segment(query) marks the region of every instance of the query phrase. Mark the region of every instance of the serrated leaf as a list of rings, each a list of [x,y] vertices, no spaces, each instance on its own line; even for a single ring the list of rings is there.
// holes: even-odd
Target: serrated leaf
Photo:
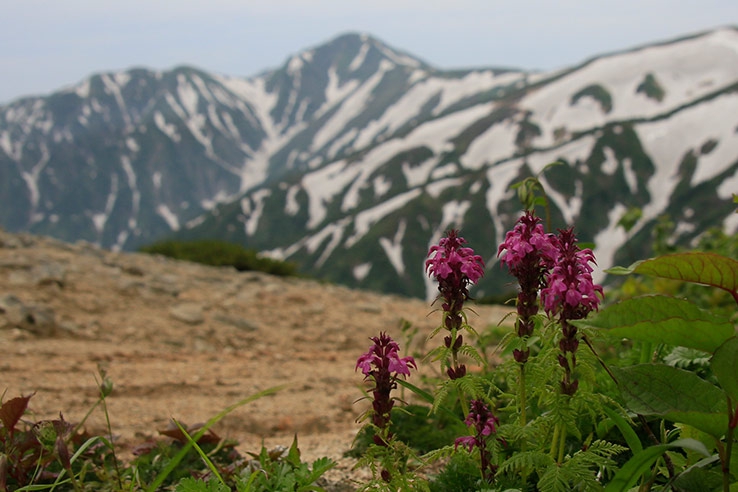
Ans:
[[[614,476],[605,489],[605,492],[627,492],[631,487],[642,474],[647,471],[653,462],[664,453],[670,449],[679,448],[689,449],[700,453],[709,457],[709,453],[703,444],[698,441],[691,439],[681,439],[668,444],[664,444],[650,447],[634,455]]]
[[[715,352],[710,364],[713,372],[721,386],[730,397],[734,403],[738,403],[738,338],[732,337],[720,346]]]
[[[612,305],[585,319],[571,322],[580,327],[588,327],[606,330],[609,336],[628,338],[634,340],[688,347],[712,353],[726,340],[734,335],[734,325],[727,319],[701,309],[689,301],[660,295],[632,298]]]
[[[616,267],[606,270],[609,274],[622,275],[634,273],[713,286],[729,291],[735,297],[738,293],[738,261],[714,253],[698,252],[688,252],[671,254],[637,262],[626,268]]]
[[[728,427],[726,396],[721,389],[690,372],[662,364],[642,364],[623,368],[612,368],[622,394],[629,409],[638,414],[659,416],[671,421],[685,423],[718,438],[724,434]]]

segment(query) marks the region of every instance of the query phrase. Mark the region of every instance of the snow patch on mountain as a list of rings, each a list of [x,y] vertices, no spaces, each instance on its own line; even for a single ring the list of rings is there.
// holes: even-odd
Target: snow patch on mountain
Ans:
[[[178,218],[176,214],[171,211],[167,205],[163,204],[159,204],[156,209],[157,214],[164,219],[167,224],[172,231],[177,231],[180,227]]]
[[[357,54],[354,58],[349,65],[349,71],[355,71],[359,69],[363,65],[367,55],[371,46],[370,43],[366,42],[366,39],[362,39],[363,42]]]
[[[356,215],[354,219],[354,234],[346,240],[345,245],[348,249],[354,245],[369,232],[372,226],[391,213],[401,208],[421,193],[421,189],[413,189],[385,201],[371,208],[365,210]]]
[[[313,138],[311,149],[316,151],[324,147],[327,143],[340,134],[343,130],[347,128],[350,121],[361,114],[366,108],[371,99],[371,93],[383,78],[386,72],[394,66],[385,60],[380,63],[378,71],[356,89],[347,97],[343,101],[340,107],[320,129]]]
[[[380,245],[384,251],[393,267],[399,276],[403,276],[405,273],[405,266],[402,253],[403,249],[402,241],[403,241],[407,226],[407,221],[403,219],[398,223],[398,228],[392,240],[382,236],[379,240]]]
[[[360,173],[361,169],[356,166],[347,166],[346,161],[341,160],[309,173],[302,178],[302,186],[308,195],[308,207],[309,219],[306,225],[308,230],[313,229],[323,222],[326,216],[326,205],[353,181],[356,176]]]
[[[159,130],[166,135],[175,142],[180,142],[181,137],[177,131],[176,125],[171,123],[167,123],[165,118],[163,114],[159,111],[155,111],[154,116],[154,121]]]
[[[594,238],[595,247],[594,251],[597,263],[592,274],[593,279],[595,283],[602,283],[606,275],[604,271],[614,265],[614,257],[620,247],[626,243],[628,235],[623,227],[619,225],[619,221],[627,210],[623,204],[617,203],[608,212],[608,224],[606,228],[601,230]]]
[[[372,262],[365,262],[367,263],[362,263],[353,267],[352,272],[355,279],[360,282],[366,278],[370,272],[372,267]]]
[[[518,126],[514,120],[510,119],[506,120],[492,125],[492,126],[472,141],[467,150],[461,157],[460,160],[463,167],[470,170],[477,170],[482,168],[486,165],[494,163],[513,155],[516,149],[515,138],[518,131]]]
[[[636,230],[655,218],[665,210],[672,194],[680,180],[678,171],[679,165],[689,152],[699,156],[700,148],[695,148],[694,143],[714,139],[719,143],[711,152],[698,158],[698,165],[691,181],[695,185],[724,171],[730,164],[735,163],[735,157],[738,153],[738,139],[735,134],[738,110],[738,95],[729,94],[683,110],[668,119],[638,124],[635,129],[644,148],[654,163],[655,172],[646,185],[652,199],[643,209],[642,219],[634,226]],[[719,118],[715,114],[724,116]]]
[[[248,238],[255,234],[264,209],[264,200],[273,194],[270,189],[261,189],[250,195],[250,197],[246,197],[241,200],[241,208],[246,219],[244,223],[244,229]]]

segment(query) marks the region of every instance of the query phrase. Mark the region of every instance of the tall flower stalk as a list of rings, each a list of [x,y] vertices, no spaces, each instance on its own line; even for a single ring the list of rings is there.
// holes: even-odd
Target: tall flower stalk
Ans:
[[[400,357],[399,345],[388,335],[383,332],[377,337],[372,337],[373,344],[368,351],[359,357],[356,364],[355,370],[361,370],[366,380],[372,382],[374,386],[370,389],[372,397],[372,408],[364,415],[369,417],[374,428],[373,441],[378,448],[383,450],[379,454],[384,457],[380,471],[379,476],[383,482],[389,483],[398,476],[391,448],[393,436],[390,430],[391,415],[396,399],[390,393],[397,388],[397,380],[401,377],[406,377],[410,375],[410,368],[418,368],[412,356]]]
[[[572,228],[560,230],[554,242],[557,252],[553,266],[546,279],[546,285],[541,292],[541,299],[549,317],[557,318],[562,330],[559,346],[560,352],[558,360],[564,372],[560,385],[561,394],[571,398],[577,391],[579,383],[574,374],[577,360],[575,355],[579,345],[579,337],[576,326],[569,322],[584,318],[592,311],[598,308],[603,292],[602,287],[594,283],[591,275],[595,261],[593,252],[588,248],[580,249]],[[566,438],[566,429],[560,421],[555,427],[551,450],[551,456],[556,458],[559,463],[563,460],[564,446]]]
[[[397,379],[401,376],[409,376],[411,367],[417,369],[417,366],[412,356],[399,357],[399,346],[387,333],[381,333],[378,337],[370,338],[374,343],[367,352],[358,358],[355,369],[361,369],[366,379],[373,381],[375,387],[371,388],[372,398],[371,422],[377,429],[374,440],[377,445],[386,446],[392,436],[389,430],[389,426],[391,418],[391,411],[394,406],[395,400],[391,395],[392,390],[397,388]]]
[[[458,354],[464,345],[462,329],[470,329],[464,311],[464,303],[470,298],[469,291],[469,286],[477,283],[484,274],[484,262],[480,255],[475,254],[473,249],[465,246],[466,240],[458,235],[457,230],[449,230],[445,237],[441,238],[438,244],[431,247],[425,264],[428,274],[438,282],[439,298],[442,302],[443,318],[439,329],[445,329],[449,334],[443,338],[446,350],[442,352],[451,356],[441,356],[443,369],[452,381],[466,376],[466,366],[459,362]]]
[[[506,264],[511,274],[517,278],[520,286],[516,304],[517,315],[516,330],[521,345],[513,350],[513,355],[520,368],[519,383],[519,412],[521,424],[526,426],[526,406],[525,365],[530,355],[530,351],[526,341],[534,332],[536,316],[539,310],[538,291],[545,285],[544,276],[552,264],[557,252],[550,235],[545,233],[540,220],[532,211],[527,211],[518,221],[513,229],[506,234],[505,240],[499,247],[497,253],[501,263]]]
[[[493,483],[498,467],[493,461],[492,453],[488,446],[487,440],[489,436],[495,433],[499,424],[499,419],[492,413],[487,405],[482,400],[472,400],[470,406],[470,410],[465,420],[466,425],[473,428],[474,434],[470,436],[459,437],[455,441],[455,448],[461,445],[467,448],[470,453],[474,448],[478,448],[480,455],[480,467],[483,479],[488,483]]]

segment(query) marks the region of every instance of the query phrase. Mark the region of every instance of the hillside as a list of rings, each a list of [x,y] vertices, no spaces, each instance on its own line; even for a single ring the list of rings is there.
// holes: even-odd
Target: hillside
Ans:
[[[738,29],[725,29],[597,57],[556,73],[530,73],[523,70],[481,69],[447,73],[367,35],[347,34],[293,56],[280,68],[251,79],[218,76],[185,66],[164,73],[141,70],[95,76],[77,86],[42,98],[23,99],[0,108],[0,223],[9,230],[42,233],[70,241],[81,239],[115,249],[131,249],[168,235],[227,239],[297,263],[309,274],[349,286],[426,298],[434,291],[421,270],[426,250],[448,228],[457,227],[491,267],[477,295],[506,291],[506,277],[497,274],[494,255],[504,232],[516,221],[520,206],[510,184],[539,173],[551,200],[553,228],[575,224],[582,240],[595,243],[600,269],[649,256],[652,231],[664,215],[673,220],[672,242],[687,244],[711,226],[734,232],[738,226],[731,197],[738,187]],[[639,217],[628,231],[618,224],[626,213]],[[562,164],[540,174],[554,160]]]
[[[158,437],[157,431],[166,428],[171,417],[193,424],[206,421],[227,406],[260,390],[284,384],[287,388],[234,412],[215,429],[219,435],[239,440],[242,451],[258,451],[263,438],[268,446],[289,445],[296,432],[306,460],[328,455],[338,460],[348,448],[360,426],[353,421],[363,408],[353,402],[361,397],[361,374],[354,371],[356,360],[372,343],[367,339],[385,329],[405,347],[399,321],[404,317],[420,330],[412,349],[423,350],[425,338],[441,319],[429,314],[433,307],[421,301],[360,291],[301,279],[291,279],[185,263],[147,255],[112,252],[82,242],[72,245],[48,238],[0,232],[0,341],[5,349],[2,363],[6,398],[35,393],[30,404],[36,418],[57,418],[61,410],[68,421],[78,422],[97,400],[98,365],[105,368],[115,387],[107,402],[114,433],[120,437],[119,450],[129,455],[133,446]],[[501,321],[505,309],[478,305],[470,320],[478,329]],[[99,410],[94,412],[86,427],[92,432],[104,432],[104,414]],[[345,479],[352,461],[344,460],[334,476]]]

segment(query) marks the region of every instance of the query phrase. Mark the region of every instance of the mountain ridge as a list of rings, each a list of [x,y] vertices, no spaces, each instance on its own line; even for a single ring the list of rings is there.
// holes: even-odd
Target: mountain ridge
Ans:
[[[449,226],[468,230],[472,245],[487,245],[489,262],[494,265],[496,246],[520,209],[508,187],[514,181],[539,174],[549,162],[564,162],[540,177],[551,197],[555,225],[576,224],[585,240],[597,242],[602,267],[632,259],[625,249],[647,249],[648,238],[659,217],[669,214],[675,221],[674,242],[690,242],[709,226],[736,230],[730,197],[738,164],[738,119],[738,29],[731,27],[592,58],[579,65],[547,74],[497,69],[442,71],[365,34],[345,34],[289,57],[281,67],[247,79],[212,74],[186,66],[163,72],[141,70],[95,76],[65,91],[0,108],[0,184],[5,200],[0,211],[0,224],[11,230],[28,230],[70,240],[83,239],[116,249],[131,249],[174,232],[183,237],[207,236],[228,239],[301,264],[307,272],[354,286],[421,296],[431,296],[432,286],[423,280],[422,259],[428,246]],[[629,232],[617,226],[620,216],[636,208],[643,214]],[[481,291],[500,291],[502,281],[489,281]]]

